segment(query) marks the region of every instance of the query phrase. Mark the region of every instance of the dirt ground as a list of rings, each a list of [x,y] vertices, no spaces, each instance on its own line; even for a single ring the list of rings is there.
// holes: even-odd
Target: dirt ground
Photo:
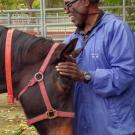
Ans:
[[[20,105],[19,102],[16,101],[14,105],[8,105],[7,102],[7,94],[0,94],[0,135],[38,135],[34,128],[35,127],[28,127],[25,121],[25,117],[22,110]]]

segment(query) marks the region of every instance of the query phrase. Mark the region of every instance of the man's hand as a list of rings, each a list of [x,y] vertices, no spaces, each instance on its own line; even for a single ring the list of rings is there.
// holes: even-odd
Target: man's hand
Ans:
[[[63,62],[59,63],[56,67],[56,69],[59,73],[59,74],[70,77],[71,78],[74,80],[78,81],[82,81],[83,83],[84,79],[84,75],[79,69],[76,63],[74,62]]]

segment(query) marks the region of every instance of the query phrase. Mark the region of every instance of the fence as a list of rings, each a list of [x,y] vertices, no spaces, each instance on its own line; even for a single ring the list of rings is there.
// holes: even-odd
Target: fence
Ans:
[[[62,40],[65,38],[75,30],[75,28],[71,22],[70,21],[67,15],[64,14],[63,8],[56,8],[58,9],[52,8],[54,9],[46,9],[45,11],[45,15],[42,19],[41,12],[42,11],[37,9],[29,10],[6,10],[0,11],[0,25],[3,25],[7,27],[10,27],[25,31],[29,33],[38,35],[39,36],[45,36],[49,38],[52,38],[56,40]],[[104,7],[100,7],[106,12],[111,12],[116,13],[123,18],[123,20],[128,22],[132,29],[135,30],[135,6],[133,5],[129,5],[131,6],[118,6]],[[45,23],[44,24],[44,25],[41,24]],[[44,34],[43,32],[44,30]]]
[[[44,26],[45,28],[42,27],[42,20],[40,14],[40,10],[13,10],[1,11],[0,20],[0,25],[3,25],[7,27],[10,27],[25,31],[32,34],[40,35],[45,36],[43,35],[42,34],[42,30],[45,29],[45,35],[48,37],[52,38],[52,37],[57,40],[61,40],[68,36],[71,32],[73,32],[75,28],[71,23],[68,17],[64,15],[63,10],[64,9],[47,9],[46,11],[46,15],[44,18]]]

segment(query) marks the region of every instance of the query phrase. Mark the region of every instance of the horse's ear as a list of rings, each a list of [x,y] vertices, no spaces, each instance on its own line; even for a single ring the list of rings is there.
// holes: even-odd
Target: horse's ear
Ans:
[[[71,55],[75,48],[78,40],[78,38],[74,38],[76,39],[71,40],[68,45],[66,45],[64,49],[62,51],[60,55],[60,57],[67,56],[67,55]]]
[[[65,46],[63,50],[61,51],[59,57],[58,55],[58,60],[61,61],[66,61],[64,60],[68,58],[69,59],[74,59],[75,58],[81,53],[82,49],[83,48],[79,48],[75,50],[76,45],[78,40],[78,38],[71,40],[69,44]]]
[[[83,48],[79,48],[77,49],[71,53],[72,57],[75,58],[81,53],[82,49]]]

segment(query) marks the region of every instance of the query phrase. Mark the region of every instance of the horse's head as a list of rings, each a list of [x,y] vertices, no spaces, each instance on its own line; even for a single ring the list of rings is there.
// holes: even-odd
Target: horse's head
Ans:
[[[76,57],[79,51],[74,51],[76,45],[77,39],[74,39],[67,45],[60,44],[57,48],[53,54],[48,66],[45,72],[44,73],[44,81],[48,96],[50,100],[51,104],[54,109],[62,111],[71,112],[72,110],[72,97],[74,80],[73,80],[70,78],[60,75],[57,71],[55,67],[60,62],[68,61],[72,61],[74,59],[71,57]],[[46,112],[46,106],[44,102],[38,85],[33,85],[35,86],[30,87],[28,91],[22,95],[21,100],[22,105],[26,114],[28,118],[32,118],[38,115]],[[26,71],[26,70],[21,73],[26,75],[20,80],[24,82],[19,84],[25,84],[26,81],[31,71],[33,75],[33,69],[35,73],[36,73],[40,66],[42,65],[43,61],[42,59],[42,61],[38,63],[35,65],[29,67],[29,70]],[[55,124],[55,122],[50,126],[56,126]],[[47,125],[49,121],[44,121],[47,122]],[[36,72],[35,71],[36,68]]]
[[[50,49],[55,43],[52,41],[48,40],[44,38],[39,38],[19,31],[15,31],[13,36],[12,47],[12,58],[11,56],[12,64],[12,78],[13,82],[14,96],[17,97],[23,89],[28,83],[35,75],[39,70],[44,61],[44,60]],[[70,78],[66,77],[59,74],[56,69],[56,65],[60,62],[68,61],[72,61],[74,59],[71,57],[76,57],[79,53],[80,50],[74,51],[76,45],[77,39],[73,39],[68,45],[65,45],[61,43],[59,43],[59,45],[54,52],[45,71],[44,73],[43,71],[43,81],[42,81],[45,85],[47,93],[48,96],[51,104],[54,109],[67,112],[72,111],[72,93],[73,93],[72,89],[74,82],[75,81]],[[44,115],[47,110],[47,107],[44,100],[43,95],[40,89],[40,83],[36,82],[36,83],[28,88],[20,97],[20,101],[24,110],[25,113],[28,119],[31,119],[40,115],[40,114]],[[63,118],[58,117],[52,121],[53,120],[45,120],[43,119],[39,121],[34,123],[39,133],[43,135],[45,134],[47,135],[62,135],[66,133],[59,132],[59,129],[56,131],[57,124],[60,126],[64,124]],[[0,71],[1,75],[0,76],[0,87],[2,88],[6,88],[5,74],[4,53],[5,43],[5,39],[7,29],[4,29],[1,35],[5,38],[0,42],[0,47],[1,47],[0,51],[1,56]],[[47,130],[54,127],[55,131],[51,130],[51,132]],[[71,127],[71,122],[70,124],[69,121],[67,122]],[[65,135],[71,135],[71,133],[69,133]],[[53,132],[58,132],[55,134]]]
[[[53,89],[51,90],[56,91],[54,92],[52,92],[53,96],[50,97],[53,97],[54,95],[54,94],[55,92],[57,97],[59,97],[54,99],[57,99],[57,103],[55,100],[54,104],[60,103],[58,102],[60,101],[61,103],[61,100],[65,100],[66,102],[69,101],[65,99],[71,98],[71,96],[72,90],[71,90],[73,86],[74,80],[71,79],[71,78],[60,75],[56,70],[55,66],[60,62],[73,61],[76,56],[77,56],[78,52],[78,50],[74,51],[77,41],[77,39],[73,39],[75,40],[72,40],[69,44],[65,46],[65,44],[63,47],[63,45],[58,48],[54,54],[50,62],[47,73],[45,75],[46,79],[48,82],[48,86],[50,87],[55,87],[53,88],[47,88],[49,89]],[[52,82],[47,79],[48,77],[52,78],[53,84],[53,86],[51,84]]]

